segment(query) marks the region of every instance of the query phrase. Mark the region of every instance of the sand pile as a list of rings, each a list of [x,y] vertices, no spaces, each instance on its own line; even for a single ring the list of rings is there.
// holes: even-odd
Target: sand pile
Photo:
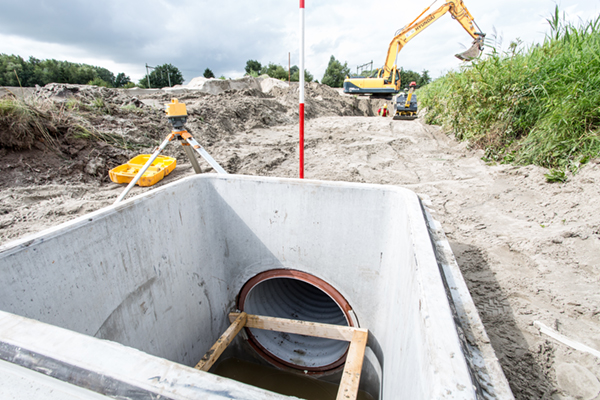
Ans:
[[[257,78],[260,83],[261,90],[265,93],[270,93],[272,89],[276,87],[284,89],[289,87],[289,84],[280,80],[273,78],[270,77],[266,75],[263,75]]]
[[[247,76],[237,79],[225,79],[197,77],[193,78],[190,82],[184,85],[177,85],[172,88],[163,88],[163,90],[176,89],[183,89],[196,90],[215,95],[223,93],[229,90],[237,90],[256,89],[268,94],[275,88],[284,90],[290,87],[288,83],[278,79],[272,78],[267,75],[262,75],[256,78]],[[299,85],[295,81],[293,85]]]
[[[229,90],[239,90],[254,89],[261,90],[261,85],[257,80],[251,77],[245,77],[238,79],[228,80],[212,78],[196,77],[191,80],[187,85],[178,85],[177,89],[185,89],[196,90],[215,95],[222,93]]]

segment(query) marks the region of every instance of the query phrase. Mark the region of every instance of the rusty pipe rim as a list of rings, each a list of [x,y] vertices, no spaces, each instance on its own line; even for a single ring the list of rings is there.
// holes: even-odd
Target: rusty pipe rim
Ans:
[[[315,276],[302,271],[287,269],[273,269],[258,274],[246,282],[240,292],[238,299],[238,309],[253,314],[350,326],[354,326],[351,314],[352,308],[346,299],[329,283]],[[290,334],[246,328],[250,344],[263,359],[280,368],[301,370],[311,374],[319,374],[340,370],[345,361],[348,347],[348,342]]]

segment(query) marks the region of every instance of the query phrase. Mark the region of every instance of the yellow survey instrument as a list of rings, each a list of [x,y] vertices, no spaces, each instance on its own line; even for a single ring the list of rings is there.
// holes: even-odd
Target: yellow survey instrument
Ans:
[[[196,173],[202,173],[194,152],[195,151],[210,164],[210,165],[217,173],[224,174],[228,174],[193,137],[185,128],[188,116],[186,107],[184,103],[179,103],[178,99],[174,98],[165,107],[166,115],[173,128],[171,132],[155,150],[152,155],[147,155],[147,160],[143,166],[137,170],[137,174],[130,180],[128,185],[115,202],[115,204],[123,200],[126,195],[134,185],[138,182],[159,156],[160,152],[164,149],[169,142],[174,140],[181,141],[185,151]]]
[[[167,118],[182,117],[186,117],[188,116],[186,106],[184,103],[179,103],[178,99],[173,99],[172,98],[171,103],[166,104],[165,107]]]
[[[344,93],[386,95],[394,94],[400,90],[400,71],[397,65],[397,57],[400,51],[408,42],[442,16],[448,12],[458,21],[474,40],[471,48],[465,52],[455,55],[462,60],[471,60],[479,56],[482,50],[485,36],[478,27],[462,0],[447,0],[438,9],[426,15],[431,6],[427,8],[413,21],[401,29],[397,31],[389,46],[384,66],[376,71],[369,77],[347,77],[344,82]]]

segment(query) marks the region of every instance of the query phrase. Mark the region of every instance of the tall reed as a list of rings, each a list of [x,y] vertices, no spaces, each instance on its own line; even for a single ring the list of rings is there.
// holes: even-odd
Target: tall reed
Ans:
[[[557,7],[549,20],[550,30],[543,43],[524,48],[518,43],[512,43],[508,51],[501,53],[495,50],[489,55],[456,72],[451,72],[420,90],[421,105],[428,109],[427,122],[439,124],[454,131],[457,137],[486,149],[486,157],[491,160],[524,164],[536,164],[544,167],[576,170],[580,164],[600,155],[600,16],[579,25],[568,23]]]

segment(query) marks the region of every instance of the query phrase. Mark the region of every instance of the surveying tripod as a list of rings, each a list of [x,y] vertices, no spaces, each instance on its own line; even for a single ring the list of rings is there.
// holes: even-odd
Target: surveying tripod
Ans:
[[[114,204],[119,203],[135,185],[169,142],[173,140],[177,140],[181,141],[187,156],[197,174],[201,172],[199,164],[192,148],[202,157],[206,160],[217,173],[224,174],[228,174],[193,137],[185,128],[184,126],[187,121],[187,111],[184,103],[179,103],[178,99],[173,98],[170,103],[166,105],[166,115],[173,128],[171,132],[157,148],[148,160],[117,199]]]

